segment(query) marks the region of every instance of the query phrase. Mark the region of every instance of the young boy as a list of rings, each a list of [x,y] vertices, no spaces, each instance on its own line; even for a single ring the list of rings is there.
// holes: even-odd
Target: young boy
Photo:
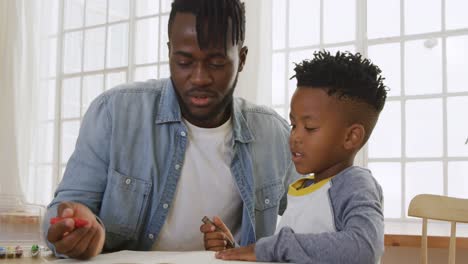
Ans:
[[[386,97],[386,91],[380,69],[359,54],[343,53],[339,52],[334,56],[324,51],[315,53],[311,61],[306,60],[295,66],[297,88],[292,98],[290,118],[291,122],[290,147],[293,161],[298,172],[305,175],[312,174],[291,184],[288,193],[288,205],[274,236],[263,238],[251,246],[220,251],[216,254],[217,258],[229,260],[248,260],[305,263],[377,263],[384,251],[384,219],[382,209],[383,198],[381,188],[368,169],[353,166],[355,155],[368,140],[384,105]]]

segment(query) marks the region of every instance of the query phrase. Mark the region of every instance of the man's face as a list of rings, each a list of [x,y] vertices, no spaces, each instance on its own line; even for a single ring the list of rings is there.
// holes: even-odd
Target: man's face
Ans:
[[[241,49],[238,45],[232,45],[232,40],[228,36],[226,51],[222,44],[211,47],[201,50],[198,44],[196,26],[196,19],[195,15],[188,13],[177,13],[172,24],[169,41],[169,56],[171,77],[177,94],[181,108],[182,114],[190,123],[202,127],[217,127],[227,120],[230,112],[228,108],[232,100],[232,96],[237,80],[238,72],[241,71],[246,58],[247,50],[245,47]]]

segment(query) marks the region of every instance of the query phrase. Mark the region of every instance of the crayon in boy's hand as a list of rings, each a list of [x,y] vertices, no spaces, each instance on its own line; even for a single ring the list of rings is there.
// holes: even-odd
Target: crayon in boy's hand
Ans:
[[[88,221],[83,219],[77,218],[73,218],[73,219],[75,223],[75,228],[78,228],[86,226],[88,223]],[[60,217],[50,218],[50,224],[55,224],[65,219],[67,218],[64,218]]]

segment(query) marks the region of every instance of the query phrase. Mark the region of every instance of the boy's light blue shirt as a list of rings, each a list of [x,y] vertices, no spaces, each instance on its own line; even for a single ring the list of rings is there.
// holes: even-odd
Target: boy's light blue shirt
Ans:
[[[66,201],[75,201],[86,205],[101,219],[106,231],[105,251],[126,250],[150,250],[164,223],[173,199],[183,163],[187,141],[187,129],[181,119],[180,108],[170,78],[139,83],[126,84],[102,94],[91,104],[82,122],[75,150],[69,161],[63,178],[47,211],[43,227],[46,238],[50,218],[56,216],[58,203]],[[291,162],[288,144],[289,130],[287,122],[272,110],[251,104],[236,97],[233,103],[233,156],[231,170],[243,202],[243,209],[240,246],[252,243],[257,239],[274,233],[278,213],[282,214],[286,205],[286,193],[288,184],[298,177]],[[186,221],[201,221],[201,219],[189,219]]]

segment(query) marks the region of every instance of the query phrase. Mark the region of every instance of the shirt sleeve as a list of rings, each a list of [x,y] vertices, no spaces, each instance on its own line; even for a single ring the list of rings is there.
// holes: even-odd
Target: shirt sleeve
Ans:
[[[358,181],[358,183],[344,184],[339,187],[341,195],[335,199],[334,209],[340,211],[335,211],[336,224],[340,227],[337,232],[328,232],[313,234],[302,234],[296,233],[289,227],[283,227],[277,235],[260,239],[256,245],[255,252],[258,261],[295,262],[301,263],[377,263],[384,252],[384,225],[382,209],[382,196],[380,187],[372,182]]]
[[[80,130],[75,149],[68,162],[63,178],[56,191],[54,198],[47,208],[42,228],[44,236],[46,239],[49,226],[49,220],[57,215],[57,207],[62,202],[68,201],[77,202],[87,206],[95,215],[99,215],[99,209],[101,204],[103,192],[106,188],[109,159],[111,131],[111,118],[107,106],[107,99],[104,93],[93,101],[82,121]],[[53,246],[46,240],[49,247],[54,251]]]

